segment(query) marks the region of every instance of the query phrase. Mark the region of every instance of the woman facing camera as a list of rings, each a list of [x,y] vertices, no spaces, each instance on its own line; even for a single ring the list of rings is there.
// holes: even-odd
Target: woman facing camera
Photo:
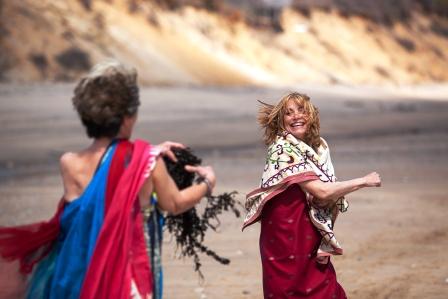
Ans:
[[[341,255],[343,251],[333,232],[334,223],[339,212],[344,212],[348,206],[344,195],[365,187],[378,187],[381,183],[380,177],[375,171],[363,177],[345,181],[337,182],[331,159],[328,145],[324,139],[320,137],[320,130],[318,109],[312,104],[308,96],[297,93],[291,93],[282,98],[278,104],[270,105],[263,103],[257,119],[264,130],[264,140],[269,149],[260,187],[247,195],[246,206],[248,212],[242,229],[258,221],[262,222],[259,242],[263,272],[263,289],[265,298],[346,298],[343,288],[338,284],[335,271],[329,259],[330,255]]]
[[[18,227],[0,229],[0,254],[8,260],[19,260],[21,273],[30,275],[27,291],[27,298],[150,298],[154,288],[153,280],[145,237],[144,220],[141,210],[152,204],[150,200],[152,192],[157,192],[157,206],[172,214],[182,213],[197,204],[215,185],[215,174],[211,167],[187,167],[188,171],[195,172],[202,178],[201,183],[179,191],[168,173],[161,155],[174,156],[169,148],[183,146],[169,141],[157,147],[143,140],[130,141],[140,104],[136,71],[115,62],[108,62],[94,67],[92,71],[77,84],[72,101],[89,138],[93,140],[87,148],[78,152],[65,153],[60,160],[61,173],[64,189],[64,194],[56,214],[50,221]]]

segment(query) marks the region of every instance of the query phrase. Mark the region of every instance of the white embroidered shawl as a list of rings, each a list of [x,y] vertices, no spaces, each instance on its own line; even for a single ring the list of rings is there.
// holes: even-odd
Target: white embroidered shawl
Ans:
[[[268,153],[264,170],[261,181],[260,187],[249,193],[246,198],[246,205],[247,214],[243,225],[243,229],[259,220],[263,207],[270,199],[284,191],[291,185],[310,180],[319,179],[324,182],[335,182],[336,180],[334,169],[331,160],[329,149],[325,140],[321,137],[322,143],[317,152],[317,153],[309,146],[304,142],[295,138],[291,133],[284,136],[278,136],[276,140],[268,149]],[[317,253],[317,261],[323,263],[328,262],[328,257],[333,254],[340,255],[343,251],[336,239],[333,232],[333,226],[339,211],[344,212],[348,209],[348,202],[342,197],[333,201],[325,207],[319,207],[311,194],[305,192],[310,209],[309,213],[311,221],[322,235],[322,241]]]

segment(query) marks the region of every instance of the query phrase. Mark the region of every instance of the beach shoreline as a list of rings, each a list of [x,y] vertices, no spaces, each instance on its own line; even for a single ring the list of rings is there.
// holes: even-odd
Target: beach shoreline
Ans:
[[[351,204],[349,211],[338,219],[336,232],[345,252],[343,256],[333,258],[338,278],[350,298],[445,298],[448,291],[448,262],[445,256],[445,249],[448,245],[448,207],[446,179],[448,175],[448,100],[447,86],[423,86],[395,91],[376,87],[318,86],[305,85],[296,89],[308,94],[321,111],[322,135],[329,143],[337,176],[342,180],[364,175],[371,171],[377,171],[383,176],[382,188],[365,189],[347,197]],[[261,141],[261,133],[256,123],[257,99],[273,103],[292,88],[205,88],[187,87],[145,87],[141,89],[142,104],[134,137],[148,139],[155,143],[170,140],[182,142],[192,148],[206,162],[214,167],[218,176],[217,192],[238,190],[238,200],[243,201],[246,194],[258,185],[264,162],[265,148]],[[47,219],[53,214],[62,193],[57,160],[64,151],[79,149],[89,144],[70,102],[74,84],[47,84],[26,86],[0,84],[0,198],[1,202],[0,225],[14,225]],[[163,258],[165,281],[165,299],[216,298],[262,298],[261,266],[258,248],[259,224],[254,225],[241,233],[242,220],[229,215],[224,215],[218,232],[206,236],[206,245],[232,260],[230,266],[222,266],[206,257],[202,257],[205,281],[201,283],[191,261],[177,259],[174,242],[165,237]],[[0,298],[15,298],[4,290]]]

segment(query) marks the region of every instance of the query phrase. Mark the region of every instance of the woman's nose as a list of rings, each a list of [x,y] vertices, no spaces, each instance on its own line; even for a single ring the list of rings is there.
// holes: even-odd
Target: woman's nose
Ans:
[[[299,112],[294,112],[292,115],[292,117],[294,120],[299,118],[303,115]]]

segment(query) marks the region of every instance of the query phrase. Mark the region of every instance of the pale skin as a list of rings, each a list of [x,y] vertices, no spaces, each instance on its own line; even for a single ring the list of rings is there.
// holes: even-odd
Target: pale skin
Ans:
[[[179,214],[191,208],[201,200],[209,189],[206,183],[197,184],[183,190],[179,190],[167,170],[163,160],[160,155],[151,174],[144,183],[139,193],[140,206],[145,207],[150,204],[150,196],[153,191],[157,193],[159,207],[171,214]],[[103,137],[103,138],[94,139],[93,143],[87,148],[79,152],[70,152],[63,154],[60,160],[60,167],[64,188],[64,200],[69,203],[81,196],[94,174],[97,165],[112,139]],[[216,177],[213,169],[209,166],[186,166],[186,170],[190,172],[194,172],[208,180],[213,189],[216,183]],[[117,138],[129,139],[138,115],[123,118],[124,119]],[[170,150],[173,148],[184,148],[184,145],[175,142],[167,141],[159,145],[162,155],[176,161],[175,154]]]
[[[300,183],[299,184],[302,189],[317,198],[319,203],[323,205],[333,202],[339,198],[362,188],[369,187],[381,187],[381,176],[376,172],[372,172],[362,177],[350,180],[335,182],[323,182],[320,180],[313,180]],[[286,112],[283,119],[285,129],[295,137],[300,140],[304,140],[307,131],[309,127],[309,124],[302,108],[295,101],[289,101],[286,105]]]

